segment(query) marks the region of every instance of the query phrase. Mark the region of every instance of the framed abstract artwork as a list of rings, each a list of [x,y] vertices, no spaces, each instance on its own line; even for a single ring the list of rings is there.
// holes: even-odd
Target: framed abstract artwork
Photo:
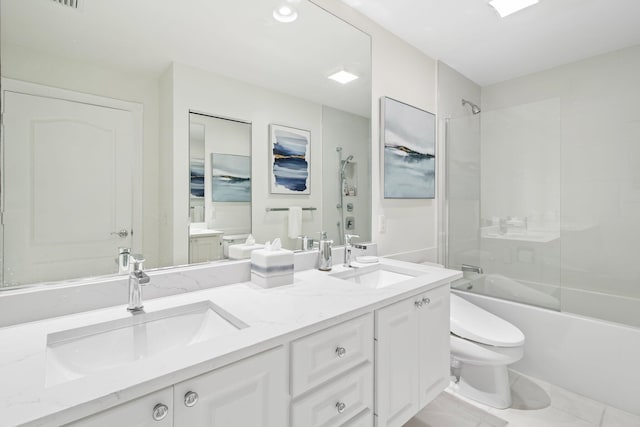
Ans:
[[[247,156],[229,154],[211,153],[212,171],[212,202],[251,202],[251,158]]]
[[[270,140],[269,148],[270,148],[269,165],[270,193],[275,194],[292,194],[306,195],[310,194],[310,131],[272,124],[269,128]]]
[[[384,175],[384,198],[429,199],[435,198],[435,168],[436,160],[435,156],[436,124],[435,115],[429,112],[387,97],[381,97],[382,142]]]

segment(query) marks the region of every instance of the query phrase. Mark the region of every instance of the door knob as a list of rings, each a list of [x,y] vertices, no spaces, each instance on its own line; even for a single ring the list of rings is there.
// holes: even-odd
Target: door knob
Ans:
[[[110,235],[116,235],[122,238],[125,238],[129,236],[129,231],[125,229],[121,229],[120,231],[115,232],[111,232]]]
[[[189,407],[193,407],[198,401],[198,395],[196,392],[190,391],[185,394],[184,398],[184,402],[185,406]]]
[[[164,419],[167,415],[169,410],[168,406],[164,404],[157,404],[153,409],[152,416],[155,421],[160,421]]]

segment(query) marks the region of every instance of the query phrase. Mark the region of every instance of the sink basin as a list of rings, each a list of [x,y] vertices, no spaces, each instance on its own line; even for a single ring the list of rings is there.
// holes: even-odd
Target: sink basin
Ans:
[[[46,385],[50,386],[73,380],[94,373],[160,355],[169,350],[181,347],[183,348],[246,328],[246,324],[209,301],[204,301],[148,313],[142,313],[115,320],[49,334],[47,338],[46,361]]]
[[[423,271],[415,270],[408,268],[391,265],[381,264],[376,264],[368,266],[355,268],[330,274],[330,276],[356,283],[372,288],[383,288],[389,286],[423,275],[428,274]]]

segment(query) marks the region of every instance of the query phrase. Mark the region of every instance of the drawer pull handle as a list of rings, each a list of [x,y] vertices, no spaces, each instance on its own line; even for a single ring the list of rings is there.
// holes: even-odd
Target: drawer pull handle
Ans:
[[[336,408],[338,412],[338,413],[342,414],[346,409],[346,404],[342,402],[337,402],[336,404]]]
[[[419,301],[415,301],[414,304],[416,308],[419,308],[423,306],[423,301],[421,300],[417,300]]]
[[[155,405],[153,409],[152,416],[155,421],[160,421],[164,419],[167,415],[169,411],[169,409],[167,405],[163,404],[159,404]]]
[[[431,302],[429,298],[426,297],[422,299],[422,303],[427,305],[431,303],[429,302]]]
[[[196,392],[190,391],[185,394],[184,398],[184,402],[185,406],[189,407],[193,407],[198,401],[199,396]]]
[[[347,351],[346,350],[344,347],[340,347],[340,346],[336,348],[336,353],[339,358],[343,358],[346,354]]]

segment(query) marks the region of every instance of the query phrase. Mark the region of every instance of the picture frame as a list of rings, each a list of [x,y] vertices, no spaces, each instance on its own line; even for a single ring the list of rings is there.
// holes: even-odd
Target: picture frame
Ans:
[[[310,155],[311,135],[310,131],[276,124],[269,124],[269,166],[270,194],[305,195],[310,195]]]
[[[389,97],[381,97],[381,131],[383,166],[383,190],[385,199],[435,199],[436,153],[436,118],[434,114]]]
[[[251,202],[251,157],[241,155],[222,153],[211,153],[211,194],[213,202]]]

